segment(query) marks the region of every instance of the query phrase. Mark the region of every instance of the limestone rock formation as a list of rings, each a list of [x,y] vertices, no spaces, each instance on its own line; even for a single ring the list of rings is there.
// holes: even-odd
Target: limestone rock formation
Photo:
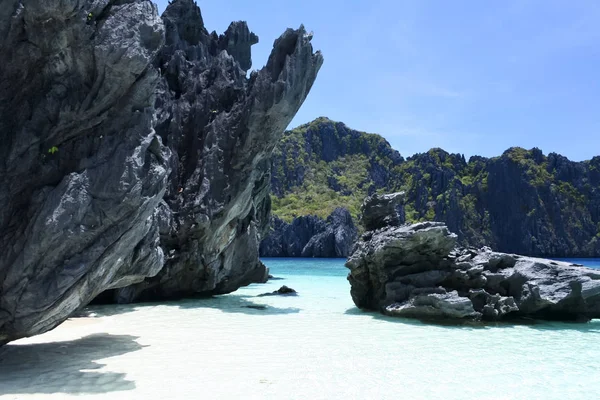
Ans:
[[[404,191],[399,193],[388,194],[380,196],[376,194],[370,197],[369,201],[364,204],[362,211],[362,220],[365,230],[374,230],[388,226],[399,226],[405,222],[405,216],[403,210],[403,205],[405,197]]]
[[[480,249],[456,248],[456,235],[450,232],[444,224],[439,222],[423,222],[418,224],[398,226],[393,225],[366,232],[359,241],[353,254],[346,264],[350,271],[349,277],[352,299],[359,308],[378,310],[388,315],[425,319],[450,319],[495,320],[525,317],[540,319],[587,321],[593,318],[600,318],[600,271],[568,263],[495,252],[485,247]],[[381,202],[381,198],[367,198],[363,210],[373,209],[369,204]]]
[[[266,277],[266,269],[258,260],[258,234],[265,229],[269,211],[269,153],[307,95],[323,60],[319,52],[315,54],[303,28],[286,31],[277,41],[265,68],[246,77],[250,64],[250,46],[259,39],[241,22],[233,23],[222,36],[206,31],[200,12],[193,0],[173,0],[161,20],[153,3],[145,0],[88,0],[73,2],[53,0],[8,0],[0,11],[1,54],[0,82],[0,248],[0,343],[50,330],[101,293],[115,301],[175,297],[193,293],[221,294]]]
[[[337,208],[325,221],[316,216],[304,216],[296,218],[289,224],[276,217],[272,218],[271,231],[261,243],[260,248],[260,256],[265,257],[307,257],[330,258],[343,258],[350,255],[354,244],[358,236],[357,230],[348,211],[343,208]]]
[[[157,207],[166,189],[171,153],[155,134],[154,90],[160,79],[160,72],[150,66],[164,42],[164,27],[153,4],[148,1],[124,2],[76,2],[31,0],[4,2],[0,16],[2,63],[0,67],[0,183],[0,297],[0,343],[51,329],[103,290],[128,285],[158,273],[163,263],[163,253],[158,244]],[[97,17],[91,22],[86,21],[89,11]]]
[[[202,24],[200,10],[189,1],[178,0],[168,7],[163,16],[166,29],[166,44],[159,55],[157,66],[163,73],[156,106],[158,120],[156,131],[175,156],[169,160],[172,171],[161,211],[160,237],[166,256],[165,266],[158,275],[139,284],[119,290],[114,297],[119,301],[171,298],[194,293],[223,294],[253,282],[264,282],[267,278],[266,268],[258,259],[259,234],[267,228],[269,208],[270,155],[285,128],[295,115],[311,87],[322,62],[321,54],[313,54],[311,43],[304,37],[305,31],[288,29],[275,43],[266,67],[246,78],[245,68],[250,67],[249,48],[257,39],[244,23],[233,23],[222,37],[208,33]]]
[[[273,214],[287,221],[292,216],[317,215],[324,219],[337,207],[346,207],[355,217],[364,198],[375,193],[404,191],[406,200],[404,205],[407,222],[437,221],[445,223],[451,231],[457,234],[459,245],[489,246],[499,251],[541,257],[600,257],[600,156],[577,162],[555,153],[544,154],[538,149],[511,148],[497,157],[488,158],[476,156],[466,159],[462,154],[451,154],[438,148],[403,159],[382,136],[353,130],[344,124],[321,117],[309,123],[285,132],[275,149],[272,159],[272,184]]]
[[[312,237],[303,249],[301,256],[304,257],[330,258],[336,258],[347,257],[352,251],[353,247],[358,235],[358,232],[352,220],[350,213],[345,208],[336,208],[327,219],[325,230]]]

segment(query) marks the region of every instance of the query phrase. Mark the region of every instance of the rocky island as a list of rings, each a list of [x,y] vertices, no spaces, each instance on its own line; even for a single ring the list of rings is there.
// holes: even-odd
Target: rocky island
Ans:
[[[2,64],[0,68],[0,248],[0,344],[48,331],[98,296],[109,302],[175,298],[191,294],[223,294],[247,284],[266,280],[267,270],[258,258],[259,234],[267,228],[269,211],[270,153],[308,94],[324,59],[314,51],[304,28],[286,30],[276,41],[265,67],[246,76],[251,66],[250,47],[259,41],[244,22],[233,22],[224,34],[209,33],[194,0],[173,0],[160,18],[156,6],[149,0],[21,1],[4,1],[0,16]]]
[[[503,252],[555,258],[600,257],[600,156],[586,161],[572,161],[557,153],[544,154],[540,149],[510,148],[497,157],[465,156],[461,154],[453,154],[437,148],[405,158],[381,136],[352,129],[343,123],[323,117],[286,132],[275,148],[272,159],[271,192],[275,222],[272,237],[276,240],[290,225],[303,235],[308,233],[300,219],[317,217],[326,226],[337,229],[341,226],[334,220],[326,221],[335,208],[346,208],[357,226],[362,200],[369,195],[403,191],[407,194],[404,204],[406,221],[412,223],[427,221],[443,222],[457,237],[458,245],[479,247],[488,246]],[[279,256],[278,246],[261,246],[263,256]]]
[[[585,321],[600,317],[600,271],[569,263],[496,252],[487,247],[477,249],[457,247],[457,237],[442,222],[424,222],[413,224],[402,224],[402,216],[397,213],[404,199],[404,193],[389,195],[368,197],[362,206],[363,220],[366,231],[359,240],[353,253],[345,265],[350,271],[348,278],[354,303],[360,308],[380,311],[388,315],[429,320],[475,320],[492,321],[525,318],[552,320]]]

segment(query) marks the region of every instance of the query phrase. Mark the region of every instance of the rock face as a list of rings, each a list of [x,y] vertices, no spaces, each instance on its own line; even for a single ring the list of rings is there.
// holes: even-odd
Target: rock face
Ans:
[[[474,156],[466,160],[462,154],[451,154],[441,149],[434,149],[404,159],[379,135],[355,131],[340,122],[319,118],[312,122],[286,132],[274,151],[272,180],[273,214],[283,218],[315,214],[325,218],[335,207],[345,207],[357,216],[363,198],[374,193],[405,191],[405,213],[407,222],[437,221],[445,223],[458,237],[459,244],[481,247],[486,245],[501,251],[541,257],[600,257],[600,156],[587,161],[575,162],[555,153],[545,155],[538,149],[510,148],[497,157],[489,158]]]
[[[258,260],[258,235],[265,229],[269,212],[269,153],[309,92],[323,60],[319,52],[315,54],[303,28],[286,31],[277,41],[265,67],[245,78],[250,64],[250,46],[258,41],[243,22],[233,23],[223,36],[207,33],[199,9],[192,0],[173,0],[161,20],[153,3],[144,0],[108,1],[8,0],[0,12],[2,64],[0,68],[0,184],[0,246],[0,343],[50,330],[101,293],[116,301],[168,298],[194,293],[223,294],[248,283],[266,279],[266,269]]]
[[[157,66],[163,73],[156,108],[158,116],[157,132],[175,155],[170,160],[172,171],[168,188],[160,209],[160,229],[161,243],[166,255],[166,264],[158,275],[139,284],[119,290],[115,295],[118,301],[171,298],[192,293],[223,294],[253,282],[266,281],[267,275],[265,267],[258,259],[259,236],[267,227],[269,209],[270,155],[282,132],[292,119],[310,90],[323,60],[319,53],[315,55],[303,29],[286,31],[275,43],[266,67],[246,78],[245,68],[250,66],[250,46],[258,41],[244,23],[233,23],[223,36],[209,35],[203,25],[199,9],[187,0],[171,3],[163,15],[166,29],[166,44],[159,55]],[[233,57],[241,57],[240,62]]]
[[[266,238],[260,243],[260,257],[308,257],[331,258],[344,258],[350,255],[358,235],[350,214],[345,208],[337,208],[325,221],[315,216],[304,216],[296,218],[289,224],[276,217],[273,218],[271,224],[272,230]]]
[[[376,194],[370,197],[368,202],[365,202],[362,212],[363,215],[362,220],[365,230],[369,231],[379,229],[388,226],[399,226],[405,222],[405,214],[403,209],[403,205],[405,198],[405,192],[397,192],[399,193],[388,194],[380,196]]]
[[[399,226],[389,226],[366,232],[358,243],[355,251],[346,264],[350,271],[348,278],[351,285],[351,295],[356,305],[361,308],[377,310],[389,315],[425,319],[444,319],[495,320],[525,317],[540,319],[587,321],[593,318],[600,318],[600,271],[567,263],[495,252],[486,247],[479,249],[456,248],[456,236],[441,222],[423,222],[418,224]],[[372,209],[371,204],[381,202],[381,198],[367,198],[363,210]]]

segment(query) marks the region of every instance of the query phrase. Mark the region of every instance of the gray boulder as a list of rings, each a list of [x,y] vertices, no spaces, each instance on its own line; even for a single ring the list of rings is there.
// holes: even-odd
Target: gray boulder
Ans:
[[[323,60],[319,52],[315,54],[303,28],[286,31],[275,43],[266,66],[246,79],[246,71],[250,66],[250,46],[258,40],[243,22],[233,23],[222,36],[206,31],[198,6],[191,0],[173,0],[161,20],[153,3],[145,0],[24,1],[8,0],[0,12],[0,50],[4,56],[0,72],[0,184],[0,240],[0,343],[48,331],[104,291],[103,298],[121,302],[178,297],[196,293],[215,294],[230,292],[245,284],[266,280],[267,270],[258,259],[258,242],[267,225],[270,206],[268,194],[270,152],[310,90]]]
[[[349,279],[353,301],[359,308],[378,310],[389,315],[426,319],[450,319],[495,320],[525,317],[537,319],[587,321],[593,318],[600,318],[600,271],[568,263],[495,252],[488,248],[477,249],[455,248],[457,238],[443,223],[426,222],[412,225],[384,227],[364,234],[346,265],[350,270]]]

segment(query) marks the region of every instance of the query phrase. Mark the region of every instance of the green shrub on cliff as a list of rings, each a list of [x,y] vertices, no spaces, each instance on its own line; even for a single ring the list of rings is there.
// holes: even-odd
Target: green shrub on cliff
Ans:
[[[287,132],[274,151],[272,177],[273,214],[289,222],[296,216],[311,214],[325,218],[337,207],[346,207],[355,219],[359,216],[360,206],[365,196],[375,193],[387,193],[401,190],[406,192],[405,216],[408,223],[434,219],[445,222],[452,231],[458,233],[460,243],[476,246],[490,245],[502,251],[548,256],[591,255],[600,256],[600,248],[589,242],[591,238],[600,238],[600,222],[597,210],[600,205],[600,157],[579,164],[555,154],[545,155],[538,149],[510,148],[500,156],[491,158],[473,156],[467,161],[463,155],[450,153],[438,148],[403,159],[382,136],[353,130],[342,124],[323,117]]]

